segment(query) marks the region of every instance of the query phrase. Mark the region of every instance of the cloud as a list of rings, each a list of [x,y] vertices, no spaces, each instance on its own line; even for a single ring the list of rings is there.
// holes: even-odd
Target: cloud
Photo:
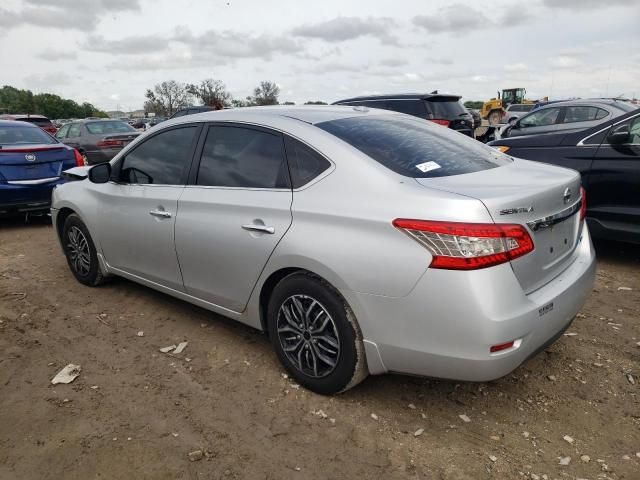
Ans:
[[[418,26],[424,28],[433,33],[453,32],[458,33],[463,33],[470,30],[474,30],[485,27],[490,22],[486,16],[481,12],[465,5],[459,4],[455,4],[439,9],[437,13],[433,15],[420,15],[413,18],[413,23]]]
[[[0,9],[0,27],[7,29],[24,25],[33,25],[50,28],[71,29],[86,31],[92,31],[98,24],[102,16],[116,12],[125,11],[139,11],[139,0],[82,0],[81,6],[78,1],[68,0],[26,0],[26,6],[18,11],[12,11]]]
[[[605,1],[599,0],[542,0],[544,5],[549,8],[553,8],[571,10],[590,10],[615,6],[637,6],[638,4],[637,0],[609,0]]]
[[[497,27],[511,27],[520,25],[531,18],[530,14],[520,6],[507,7],[499,18],[495,19],[490,19],[482,12],[466,5],[460,4],[454,4],[449,6],[440,8],[434,15],[421,15],[415,16],[412,20],[413,24],[417,26],[425,29],[432,33],[452,33],[463,34],[471,31]]]
[[[307,24],[293,29],[291,33],[295,36],[323,40],[327,42],[341,42],[367,36],[375,37],[385,43],[397,44],[397,39],[391,33],[397,23],[392,19],[385,17],[369,17],[365,18],[353,17],[337,17],[330,20],[313,24]]]
[[[507,64],[503,66],[504,70],[508,72],[522,72],[527,71],[529,70],[528,66],[524,63],[519,62],[521,63]]]
[[[379,63],[380,65],[390,67],[398,67],[406,65],[408,63],[405,59],[396,57],[394,58],[390,58],[382,59]]]
[[[72,82],[73,78],[69,75],[63,72],[58,73],[40,74],[32,74],[25,77],[24,80],[26,86],[35,90],[55,91],[58,87],[65,86]]]
[[[154,52],[166,49],[170,44],[166,36],[155,35],[139,36],[132,36],[117,40],[106,40],[103,36],[93,35],[88,37],[82,46],[83,50],[105,53],[110,53],[118,55],[138,54]]]
[[[39,52],[35,55],[39,59],[48,61],[71,60],[75,60],[77,57],[77,53],[70,51],[57,50],[51,49],[47,49]]]
[[[560,56],[552,57],[549,61],[550,65],[554,68],[559,69],[571,69],[582,65],[584,63],[580,60],[572,56],[564,55],[558,55]]]

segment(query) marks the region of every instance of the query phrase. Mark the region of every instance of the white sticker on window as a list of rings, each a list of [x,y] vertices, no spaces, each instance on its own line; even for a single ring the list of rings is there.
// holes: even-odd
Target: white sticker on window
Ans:
[[[437,169],[441,168],[441,166],[437,163],[433,161],[429,161],[421,164],[416,165],[415,167],[424,173]]]

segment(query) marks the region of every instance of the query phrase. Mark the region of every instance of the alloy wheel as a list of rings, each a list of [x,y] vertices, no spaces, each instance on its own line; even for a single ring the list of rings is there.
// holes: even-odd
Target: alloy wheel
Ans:
[[[77,226],[73,226],[68,230],[67,237],[67,249],[70,262],[75,272],[81,276],[85,276],[89,274],[91,264],[90,249],[87,239],[81,230]]]
[[[306,295],[292,295],[281,304],[277,318],[277,332],[280,344],[287,358],[295,368],[306,375],[315,378],[327,377],[336,367],[340,357],[340,340],[336,324],[324,306],[313,298]]]

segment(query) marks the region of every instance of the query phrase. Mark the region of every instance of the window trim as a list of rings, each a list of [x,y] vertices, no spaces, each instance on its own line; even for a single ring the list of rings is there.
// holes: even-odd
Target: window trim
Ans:
[[[332,161],[325,155],[320,152],[314,147],[310,145],[306,142],[291,134],[283,132],[283,136],[288,136],[293,139],[299,142],[311,150],[324,159],[329,162],[329,167],[322,172],[318,175],[314,177],[306,183],[296,188],[292,188],[292,192],[298,192],[303,190],[315,184],[323,179],[335,170],[335,163]],[[287,166],[290,172],[290,168],[288,156],[287,157]],[[286,154],[286,143],[283,138],[283,142],[285,145],[285,156]],[[291,179],[291,184],[293,184],[293,179]]]
[[[170,126],[151,134],[142,141],[137,143],[130,149],[122,154],[112,165],[112,175],[109,183],[113,183],[119,185],[152,187],[177,187],[182,188],[188,184],[186,182],[193,167],[195,149],[199,142],[199,139],[202,135],[203,123],[191,122],[193,123],[182,123]],[[122,165],[127,156],[155,137],[166,132],[183,128],[189,128],[196,127],[194,138],[190,147],[190,151],[186,161],[186,165],[183,169],[182,175],[178,184],[165,184],[131,183],[120,181],[120,176]]]
[[[601,133],[606,130],[623,123],[627,121],[631,121],[637,117],[640,117],[640,113],[636,113],[638,114],[633,115],[614,123],[608,125],[585,137],[580,140],[576,145],[578,147],[588,147],[586,148],[595,147],[599,147],[605,143],[603,141],[599,144],[586,144],[584,143],[592,137]],[[634,146],[638,144],[623,144],[626,145]]]
[[[292,192],[289,166],[284,143],[284,132],[280,130],[248,122],[243,122],[235,120],[229,120],[225,121],[203,122],[199,140],[196,147],[185,187],[192,188],[256,191]],[[280,137],[282,155],[286,165],[289,176],[289,187],[283,188],[240,187],[201,185],[197,184],[197,178],[203,151],[209,130],[216,127],[244,128],[259,131]]]

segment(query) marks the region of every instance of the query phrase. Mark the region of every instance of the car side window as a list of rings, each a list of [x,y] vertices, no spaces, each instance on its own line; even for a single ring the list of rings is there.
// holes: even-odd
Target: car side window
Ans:
[[[198,127],[194,125],[162,131],[145,141],[125,156],[120,167],[119,181],[124,183],[141,184],[178,185],[183,184],[183,174],[185,169],[190,162],[192,149]]]
[[[630,126],[630,139],[629,144],[640,145],[640,117],[636,117],[635,119],[631,121]]]
[[[78,124],[73,124],[69,126],[67,137],[68,138],[73,138],[80,137],[81,135],[80,125]]]
[[[609,113],[604,110],[596,107],[588,106],[571,106],[566,108],[566,112],[562,123],[573,123],[591,121],[603,118],[601,112],[604,112],[604,117]],[[600,114],[602,116],[597,116]]]
[[[287,159],[291,176],[292,188],[299,188],[305,185],[332,166],[330,162],[315,151],[301,142],[285,135],[285,144]]]
[[[209,128],[201,157],[196,183],[203,186],[249,188],[289,188],[289,175],[284,155],[283,142],[282,136],[278,133],[239,126],[220,126],[216,125]]]
[[[66,137],[70,126],[68,125],[63,125],[56,133],[55,137],[61,139],[65,138]]]
[[[560,108],[549,108],[535,111],[535,112],[525,116],[518,122],[520,127],[525,128],[551,125],[555,124],[557,120],[560,113]]]

